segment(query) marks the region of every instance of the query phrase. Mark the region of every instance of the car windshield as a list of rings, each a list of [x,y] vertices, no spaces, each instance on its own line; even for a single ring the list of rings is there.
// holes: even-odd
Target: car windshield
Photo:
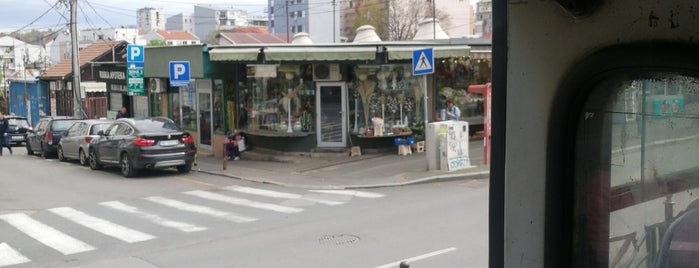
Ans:
[[[65,131],[73,125],[76,121],[77,120],[55,120],[57,121],[53,121],[52,125],[53,131]]]
[[[9,125],[13,126],[22,127],[28,127],[30,126],[26,119],[18,118],[10,118],[8,121]]]
[[[166,133],[179,132],[181,131],[179,127],[171,121],[161,120],[139,120],[135,122],[135,126],[142,132],[164,132]]]
[[[90,131],[89,135],[97,135],[97,132],[108,129],[106,128],[112,124],[108,123],[99,123],[101,124],[97,124],[93,125]]]

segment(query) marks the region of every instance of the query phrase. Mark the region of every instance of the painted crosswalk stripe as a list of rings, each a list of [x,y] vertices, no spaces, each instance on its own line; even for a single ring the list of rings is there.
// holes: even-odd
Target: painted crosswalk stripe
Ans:
[[[379,198],[384,197],[384,195],[379,193],[367,192],[363,191],[347,190],[309,190],[312,192],[330,194],[353,196],[363,198]]]
[[[153,239],[157,237],[114,223],[110,222],[106,220],[92,216],[88,214],[69,207],[59,207],[57,208],[48,209],[53,213],[72,221],[83,226],[104,234],[110,236],[128,243],[134,243]]]
[[[245,216],[237,215],[232,213],[226,212],[203,206],[191,204],[175,200],[157,196],[147,197],[145,199],[150,201],[156,203],[177,209],[190,212],[211,216],[228,220],[234,222],[240,223],[247,222],[255,221],[258,219]]]
[[[255,195],[263,196],[267,197],[285,199],[301,199],[327,205],[339,205],[344,203],[340,202],[310,197],[305,197],[301,195],[297,194],[281,192],[240,186],[228,186],[222,188],[227,190],[232,191]]]
[[[26,257],[5,243],[0,243],[0,267],[30,262],[30,260]]]
[[[67,235],[24,214],[18,213],[12,214],[0,215],[0,219],[4,220],[14,227],[41,243],[54,249],[66,255],[94,250],[94,247]]]
[[[117,201],[110,201],[108,202],[103,202],[99,204],[113,209],[128,213],[133,214],[141,218],[162,226],[179,230],[183,232],[195,232],[200,231],[207,230],[207,228],[197,226],[192,224],[170,220],[164,218],[158,215],[146,212],[134,207],[125,204]]]
[[[273,211],[283,213],[295,213],[303,211],[303,209],[273,204],[261,202],[252,201],[247,199],[238,198],[214,193],[198,190],[193,191],[185,192],[183,193],[186,194],[210,200],[222,202],[230,204],[250,207],[260,209]]]

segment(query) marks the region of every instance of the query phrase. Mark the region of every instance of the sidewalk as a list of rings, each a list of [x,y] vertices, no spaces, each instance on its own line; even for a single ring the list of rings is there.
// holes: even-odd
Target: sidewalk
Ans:
[[[286,155],[272,154],[263,150],[254,150],[243,153],[241,161],[227,161],[227,168],[223,170],[223,159],[210,156],[198,158],[198,165],[192,167],[193,172],[199,172],[245,180],[291,187],[314,189],[340,189],[369,188],[399,186],[420,183],[437,180],[462,179],[481,179],[489,177],[489,165],[484,165],[483,156],[483,139],[473,139],[469,144],[469,156],[472,167],[453,171],[445,171],[439,170],[427,171],[427,159],[424,152],[401,156],[397,154],[397,150],[389,152],[366,154],[361,156],[337,155],[322,157],[313,157],[301,155]]]

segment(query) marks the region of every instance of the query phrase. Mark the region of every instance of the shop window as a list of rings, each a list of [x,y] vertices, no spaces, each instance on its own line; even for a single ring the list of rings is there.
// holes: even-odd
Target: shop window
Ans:
[[[292,125],[293,132],[308,132],[313,130],[312,120],[314,97],[315,92],[312,81],[311,65],[249,65],[247,72],[247,86],[240,91],[241,104],[246,108],[243,112],[247,114],[247,120],[240,120],[239,125],[244,129],[274,132],[288,132],[288,123]]]
[[[574,184],[576,196],[574,211],[576,234],[576,255],[580,257],[575,262],[585,267],[695,267],[699,258],[697,251],[699,236],[696,225],[699,220],[699,203],[697,199],[699,180],[697,176],[699,159],[698,119],[699,107],[699,78],[676,73],[651,72],[649,73],[612,75],[595,86],[579,117],[575,151],[575,171]]]
[[[171,88],[171,90],[169,94],[168,95],[169,99],[168,102],[170,107],[168,110],[168,114],[171,119],[179,125],[181,121],[180,102],[179,93],[176,88]]]
[[[471,122],[482,122],[483,114],[483,95],[478,93],[472,93],[468,92],[468,87],[472,85],[489,83],[490,79],[489,75],[490,69],[486,60],[472,60],[464,58],[452,58],[436,60],[435,74],[438,96],[436,106],[438,110],[445,108],[446,100],[452,100],[461,112],[461,120],[465,120]]]
[[[189,87],[181,87],[181,91],[182,119],[184,128],[192,130],[197,130],[197,121],[196,98],[196,83],[192,80]]]
[[[151,93],[149,98],[150,102],[150,116],[162,116],[162,94],[160,93]]]
[[[422,85],[412,73],[412,68],[410,64],[400,65],[359,66],[354,69],[354,80],[349,84],[350,94],[350,124],[352,131],[362,135],[376,127],[374,122],[383,121],[384,133],[396,132],[408,132],[411,127],[415,127],[422,121],[421,109],[424,92]]]

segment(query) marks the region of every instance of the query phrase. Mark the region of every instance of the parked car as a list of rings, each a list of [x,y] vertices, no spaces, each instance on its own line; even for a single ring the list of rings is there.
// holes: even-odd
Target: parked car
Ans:
[[[28,131],[27,137],[26,148],[29,155],[32,155],[38,152],[42,157],[46,158],[57,153],[57,147],[61,138],[71,125],[80,119],[62,116],[60,117],[47,117],[41,118],[33,129]]]
[[[8,119],[9,128],[7,132],[8,138],[10,144],[20,144],[26,141],[27,131],[33,129],[29,121],[26,117],[13,115],[6,115],[5,118]]]
[[[89,164],[88,157],[89,147],[90,143],[93,139],[98,137],[97,132],[106,130],[115,120],[105,120],[89,119],[75,122],[67,131],[65,135],[60,139],[57,150],[58,160],[65,161],[75,159],[79,160],[81,165],[86,166]]]
[[[122,175],[129,177],[135,176],[140,169],[157,169],[175,167],[182,174],[190,171],[196,152],[196,148],[193,137],[189,133],[184,131],[169,118],[161,117],[142,119],[124,118],[118,119],[104,131],[99,131],[97,137],[91,141],[89,151],[89,164],[92,169],[100,169],[105,166],[120,166]]]

